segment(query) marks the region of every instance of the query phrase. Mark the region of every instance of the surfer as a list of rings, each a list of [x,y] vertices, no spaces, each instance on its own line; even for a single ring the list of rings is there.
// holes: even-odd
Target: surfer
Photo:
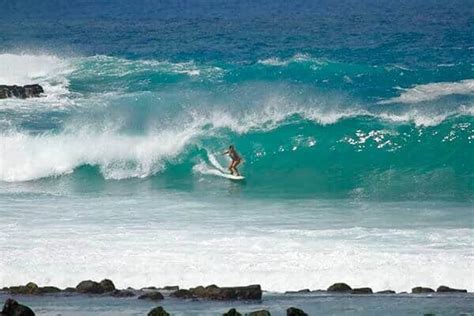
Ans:
[[[237,168],[237,166],[241,163],[242,159],[241,158],[235,149],[233,145],[230,145],[228,149],[228,150],[223,153],[224,155],[227,154],[232,160],[232,161],[229,166],[228,169],[233,176],[235,172],[236,176],[240,176],[240,174]]]

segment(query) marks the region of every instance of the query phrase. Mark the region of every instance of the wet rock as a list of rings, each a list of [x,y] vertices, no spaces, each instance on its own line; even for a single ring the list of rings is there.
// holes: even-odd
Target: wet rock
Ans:
[[[166,312],[163,308],[164,307],[159,306],[154,308],[146,315],[151,316],[169,316],[170,314]]]
[[[72,293],[76,292],[76,288],[70,287],[68,287],[64,289],[64,292]]]
[[[247,314],[249,316],[271,316],[271,313],[269,311],[265,310],[261,310],[257,311],[254,311]]]
[[[79,283],[76,287],[76,291],[80,293],[87,294],[101,294],[105,292],[105,291],[101,284],[97,282],[89,280],[87,280]]]
[[[43,294],[50,294],[57,293],[61,292],[61,289],[58,288],[53,286],[45,286],[40,288],[40,293]]]
[[[291,307],[287,309],[287,316],[308,316],[308,314],[306,314],[303,310],[293,307]]]
[[[116,289],[114,284],[111,280],[107,279],[104,279],[99,283],[102,287],[105,293],[106,292],[111,292],[115,290]]]
[[[187,299],[194,298],[194,296],[189,290],[181,289],[170,294],[170,296],[178,298]]]
[[[293,291],[286,291],[285,294],[301,294],[308,293],[312,292],[308,289],[301,289],[303,290]]]
[[[376,294],[395,294],[396,292],[392,290],[384,290],[376,292]]]
[[[445,286],[442,285],[437,288],[436,292],[441,293],[455,293],[453,292],[462,293],[467,293],[467,290],[465,289],[456,289]]]
[[[118,290],[116,289],[110,293],[111,296],[121,298],[127,297],[131,297],[135,296],[135,293],[129,290]]]
[[[5,316],[34,316],[35,314],[28,306],[20,304],[15,300],[13,299],[7,299],[4,304],[2,311],[0,315]]]
[[[252,285],[240,287],[223,287],[221,288],[215,285],[209,285],[211,286],[204,287],[200,286],[189,290],[193,295],[199,298],[214,300],[260,300],[262,296],[262,291],[260,285]]]
[[[372,294],[373,292],[371,288],[365,287],[363,288],[356,288],[352,289],[351,293],[354,294]]]
[[[138,297],[138,299],[158,300],[162,300],[164,299],[163,295],[159,292],[149,292],[144,294],[143,294]]]
[[[179,286],[166,286],[162,288],[161,289],[161,290],[166,291],[177,291],[179,290]]]
[[[0,85],[0,99],[11,98],[19,98],[24,99],[34,97],[39,97],[41,93],[45,93],[43,89],[40,85],[36,84],[21,86],[11,85],[13,86],[5,85]]]
[[[9,288],[8,287],[8,292],[11,294],[32,295],[37,295],[41,294],[40,287],[39,289],[38,285],[32,282],[29,282],[29,283],[23,286],[13,286]]]
[[[425,287],[414,287],[416,288],[412,288],[412,293],[414,294],[427,293],[431,293],[436,292],[433,289]]]
[[[242,316],[242,314],[238,312],[235,308],[230,309],[227,313],[225,313],[221,316]]]
[[[336,283],[332,285],[326,290],[329,292],[336,292],[340,293],[349,292],[353,289],[351,287],[344,283]]]

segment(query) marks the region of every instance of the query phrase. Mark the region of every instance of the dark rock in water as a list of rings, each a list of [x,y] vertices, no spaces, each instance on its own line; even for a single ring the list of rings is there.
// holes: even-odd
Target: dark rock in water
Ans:
[[[18,302],[13,299],[7,299],[0,314],[0,315],[5,316],[34,316],[35,314],[29,307],[18,303]]]
[[[179,286],[166,286],[162,288],[161,289],[161,290],[168,291],[177,291],[179,290]]]
[[[37,84],[20,86],[12,85],[14,86],[4,85],[0,85],[0,99],[11,98],[20,98],[22,99],[34,97],[39,97],[41,93],[45,93],[44,92],[43,88]]]
[[[364,288],[355,288],[350,292],[353,294],[372,294],[373,292],[371,288],[366,287]]]
[[[214,300],[260,300],[262,296],[262,291],[260,285],[252,285],[240,287],[223,287],[221,288],[215,285],[211,285],[204,288],[205,287],[200,286],[189,290],[193,295],[199,298]]]
[[[154,286],[151,286],[147,287],[141,288],[141,290],[158,290],[158,288]]]
[[[12,294],[31,295],[37,295],[41,294],[41,291],[37,284],[33,283],[34,282],[30,282],[24,286],[13,286],[8,289],[8,292]]]
[[[159,292],[148,292],[150,293],[146,293],[139,296],[138,299],[142,299],[157,300],[162,300],[164,299],[163,295]]]
[[[76,292],[76,288],[70,287],[68,287],[64,289],[64,293],[65,292],[71,293]]]
[[[344,283],[336,283],[332,285],[326,290],[329,292],[341,292],[341,293],[345,292],[349,292],[353,289],[351,287]]]
[[[227,313],[225,313],[221,316],[242,316],[242,314],[241,314],[234,308],[230,309]]]
[[[23,286],[13,286],[9,288],[5,288],[7,289],[5,290],[11,294],[30,295],[39,295],[43,294],[58,293],[62,291],[59,288],[51,286],[40,287],[36,284],[32,282],[29,282],[29,283]]]
[[[147,315],[150,316],[169,316],[170,314],[166,312],[163,308],[164,307],[159,306],[157,307],[152,309]]]
[[[47,294],[58,293],[62,291],[58,288],[53,286],[45,286],[40,288],[40,293],[43,294]]]
[[[271,313],[269,311],[265,310],[261,310],[257,311],[254,311],[247,314],[249,316],[271,316]]]
[[[308,293],[312,292],[308,289],[301,289],[303,290],[293,291],[286,291],[285,294],[299,294]]]
[[[306,314],[303,310],[293,307],[291,307],[287,309],[287,316],[308,316],[308,314]]]
[[[431,293],[436,292],[433,289],[424,287],[414,287],[416,288],[412,288],[412,293],[414,294],[427,293]]]
[[[115,290],[110,293],[110,296],[121,298],[126,297],[131,297],[135,296],[135,293],[129,290]]]
[[[114,284],[111,280],[107,279],[104,279],[99,283],[102,287],[105,293],[106,292],[111,292],[115,290],[116,289]]]
[[[194,296],[191,292],[191,291],[183,289],[180,289],[170,294],[170,296],[178,298],[187,299],[194,298]]]
[[[87,294],[101,294],[105,292],[104,288],[102,287],[100,283],[93,281],[89,280],[87,280],[79,283],[76,287],[76,291],[80,293]]]
[[[441,293],[451,293],[455,292],[460,293],[467,293],[467,290],[465,289],[456,289],[445,286],[442,285],[437,288],[436,292]]]
[[[395,294],[396,292],[392,290],[384,290],[376,292],[376,294]]]

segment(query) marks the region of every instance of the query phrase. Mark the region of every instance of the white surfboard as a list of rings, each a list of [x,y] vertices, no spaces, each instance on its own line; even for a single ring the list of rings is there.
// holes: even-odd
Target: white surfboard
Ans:
[[[246,178],[242,176],[233,175],[226,172],[226,171],[220,164],[214,155],[209,153],[208,155],[209,161],[215,169],[216,170],[208,170],[209,173],[219,176],[229,179],[234,180],[242,180]]]

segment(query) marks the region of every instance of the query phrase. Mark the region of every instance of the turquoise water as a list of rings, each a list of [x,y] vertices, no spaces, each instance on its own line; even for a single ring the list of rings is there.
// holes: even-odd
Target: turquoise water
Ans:
[[[436,287],[443,284],[472,290],[474,165],[473,70],[472,18],[466,1],[356,2],[258,2],[166,2],[79,1],[69,5],[57,0],[39,6],[26,1],[6,2],[0,23],[0,84],[41,83],[46,93],[41,99],[0,100],[0,252],[10,254],[0,259],[0,286],[31,282],[64,286],[74,285],[83,279],[109,277],[122,287],[175,284],[193,286],[200,284],[236,285],[258,283],[271,292],[303,288],[324,288],[339,280],[352,285],[403,291],[417,285]],[[225,168],[229,161],[219,153],[233,143],[244,159],[241,169],[247,180],[236,183],[214,175],[217,164]]]

